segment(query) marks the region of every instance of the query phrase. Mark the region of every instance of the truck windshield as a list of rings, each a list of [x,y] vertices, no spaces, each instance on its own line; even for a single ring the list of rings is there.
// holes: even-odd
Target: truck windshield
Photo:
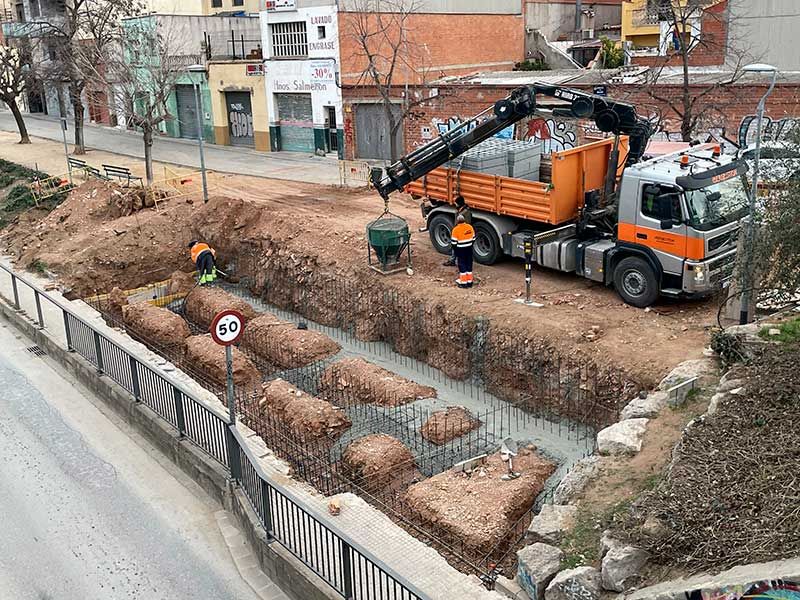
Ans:
[[[744,217],[748,211],[748,199],[739,177],[701,189],[686,191],[685,193],[689,215],[689,225],[700,231],[707,231],[728,224]]]

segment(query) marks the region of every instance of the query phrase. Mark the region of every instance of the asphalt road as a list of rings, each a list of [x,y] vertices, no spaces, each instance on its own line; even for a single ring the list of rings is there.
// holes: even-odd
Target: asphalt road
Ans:
[[[89,393],[54,370],[46,357],[37,357],[25,349],[32,344],[4,321],[0,322],[0,497],[0,600],[206,600],[255,600],[256,596],[239,576],[213,516],[220,508],[196,485],[143,440],[110,415],[104,414]]]
[[[340,180],[338,160],[334,157],[321,157],[299,153],[284,152],[266,153],[244,148],[205,144],[205,159],[207,168],[215,171],[329,185],[339,185]],[[87,124],[84,133],[87,147],[132,157],[143,158],[143,144],[141,135],[137,133]],[[200,166],[198,145],[196,141],[157,136],[153,146],[154,161],[196,168]],[[25,122],[30,135],[61,142],[62,134],[60,122],[47,117],[25,114]],[[14,118],[9,111],[0,109],[0,131],[18,132]],[[68,144],[73,142],[73,126],[70,120],[67,133]]]

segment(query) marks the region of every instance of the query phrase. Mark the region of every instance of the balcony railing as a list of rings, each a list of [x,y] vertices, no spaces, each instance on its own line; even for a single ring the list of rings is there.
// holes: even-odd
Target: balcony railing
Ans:
[[[651,9],[637,9],[632,11],[632,16],[633,24],[640,27],[645,26],[658,26],[660,21],[663,20],[658,12]]]

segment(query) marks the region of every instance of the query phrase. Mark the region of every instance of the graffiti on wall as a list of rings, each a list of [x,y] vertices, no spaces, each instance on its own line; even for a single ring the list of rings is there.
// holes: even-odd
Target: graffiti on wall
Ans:
[[[771,581],[761,581],[753,584],[730,586],[713,590],[697,590],[686,593],[686,600],[800,600],[800,584],[794,582],[782,580],[775,580]]]
[[[432,139],[432,128],[441,136],[451,130],[461,126],[464,122],[459,116],[453,116],[445,120],[433,118],[432,123],[433,127],[422,125],[420,132],[422,140],[428,140]],[[514,126],[512,125],[495,134],[493,137],[504,139],[512,139],[514,135]],[[470,121],[466,127],[466,131],[470,131],[474,129],[479,125],[479,121]]]
[[[548,154],[575,148],[578,143],[578,138],[576,124],[572,122],[550,118],[536,117],[528,121],[523,132],[523,140],[541,142],[543,153]]]
[[[765,117],[763,122],[762,137],[762,142],[775,142],[786,141],[790,139],[792,134],[800,130],[800,119],[792,118],[785,118],[778,120],[773,120],[769,117]],[[742,119],[738,132],[738,142],[740,147],[745,147],[754,143],[757,135],[757,126],[758,120],[756,115],[748,115]]]

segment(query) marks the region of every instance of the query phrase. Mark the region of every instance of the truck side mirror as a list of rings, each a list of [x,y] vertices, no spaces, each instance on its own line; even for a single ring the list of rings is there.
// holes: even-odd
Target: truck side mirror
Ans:
[[[662,219],[660,222],[660,228],[663,230],[668,230],[673,228],[675,222],[674,219],[669,218],[671,219]]]

